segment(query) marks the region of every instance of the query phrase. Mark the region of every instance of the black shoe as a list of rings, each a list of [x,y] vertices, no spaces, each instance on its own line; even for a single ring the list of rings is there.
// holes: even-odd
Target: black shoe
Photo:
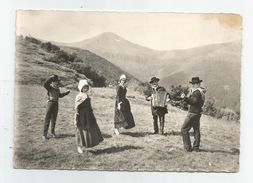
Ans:
[[[194,149],[193,147],[193,151],[198,152],[200,152],[200,149],[195,147]]]
[[[50,138],[56,138],[57,137],[55,133],[56,132],[51,132],[49,135]]]
[[[152,133],[154,134],[158,134],[158,132],[156,131],[154,132]]]

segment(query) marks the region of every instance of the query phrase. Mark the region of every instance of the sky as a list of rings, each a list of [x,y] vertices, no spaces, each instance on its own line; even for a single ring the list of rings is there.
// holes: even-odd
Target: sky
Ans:
[[[178,13],[161,13],[107,12],[58,11],[28,10],[17,10],[17,18],[16,31],[17,35],[31,36],[49,41],[64,42],[68,43],[80,41],[96,36],[104,32],[112,32],[132,42],[157,50],[162,50],[185,49],[210,44],[227,42],[241,40],[242,20],[240,16],[235,14],[200,14]]]

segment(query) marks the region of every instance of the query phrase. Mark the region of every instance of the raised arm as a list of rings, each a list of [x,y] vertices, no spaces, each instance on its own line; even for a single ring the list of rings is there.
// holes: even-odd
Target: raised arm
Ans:
[[[50,84],[51,84],[53,80],[53,76],[52,76],[48,79],[47,79],[43,86],[44,86],[45,89],[49,91],[53,88],[52,87]]]
[[[67,92],[64,92],[59,94],[59,98],[62,98],[70,93],[69,89]]]

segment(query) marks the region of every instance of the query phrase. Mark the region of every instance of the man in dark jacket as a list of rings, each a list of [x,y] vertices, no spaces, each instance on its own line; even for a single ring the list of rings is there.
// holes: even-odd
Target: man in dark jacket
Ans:
[[[159,79],[160,78],[152,77],[150,83],[152,90],[151,89],[151,94],[148,96],[146,98],[147,101],[151,101],[151,110],[153,117],[154,130],[154,134],[158,134],[159,131],[161,133],[159,134],[164,134],[164,130],[165,114],[168,113],[166,102],[169,100],[169,95],[164,87],[162,87],[158,85]],[[162,106],[158,106],[154,105],[155,103],[155,95],[159,92],[164,93],[165,96],[163,97],[165,98],[164,103],[166,105]],[[160,130],[158,130],[158,120],[159,118],[160,126]]]
[[[199,77],[193,77],[191,81],[188,83],[192,83],[192,87],[190,91],[186,97],[183,93],[180,97],[189,105],[187,117],[186,118],[181,129],[182,136],[183,138],[184,148],[186,152],[197,151],[199,151],[200,141],[200,119],[202,111],[202,107],[204,103],[205,99],[205,91],[204,89],[200,87],[202,80],[199,79]],[[192,127],[194,131],[194,139],[193,148],[192,148],[190,139],[189,132]]]
[[[69,94],[70,93],[69,89],[67,92],[61,93],[59,88],[60,82],[60,80],[57,75],[52,75],[44,84],[44,86],[47,91],[48,97],[47,107],[46,111],[46,115],[44,124],[43,137],[42,135],[43,140],[44,140],[48,139],[47,135],[50,122],[51,122],[51,133],[53,137],[56,137],[55,132],[55,127],[58,111],[58,102],[59,98],[61,98]]]

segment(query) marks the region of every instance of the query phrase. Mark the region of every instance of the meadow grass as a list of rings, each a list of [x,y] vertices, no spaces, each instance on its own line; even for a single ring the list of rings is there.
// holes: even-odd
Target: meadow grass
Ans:
[[[65,169],[88,170],[114,170],[137,171],[192,171],[233,172],[239,171],[239,150],[240,124],[232,121],[223,121],[203,115],[201,119],[201,152],[186,153],[183,149],[182,138],[180,132],[181,126],[187,113],[176,108],[168,106],[169,113],[166,116],[164,135],[153,135],[153,125],[151,112],[149,102],[145,101],[144,97],[133,91],[129,91],[128,94],[136,124],[135,128],[128,130],[123,130],[121,134],[117,136],[113,134],[114,104],[115,106],[115,89],[109,88],[93,88],[91,94],[91,101],[96,118],[104,138],[103,142],[94,148],[90,148],[83,154],[78,154],[75,141],[75,128],[73,124],[74,114],[74,101],[77,91],[71,91],[71,94],[60,100],[58,117],[56,127],[56,132],[59,138],[51,138],[47,141],[42,140],[42,135],[47,98],[45,89],[41,86],[35,85],[16,85],[15,110],[14,149],[14,168],[37,169]]]

